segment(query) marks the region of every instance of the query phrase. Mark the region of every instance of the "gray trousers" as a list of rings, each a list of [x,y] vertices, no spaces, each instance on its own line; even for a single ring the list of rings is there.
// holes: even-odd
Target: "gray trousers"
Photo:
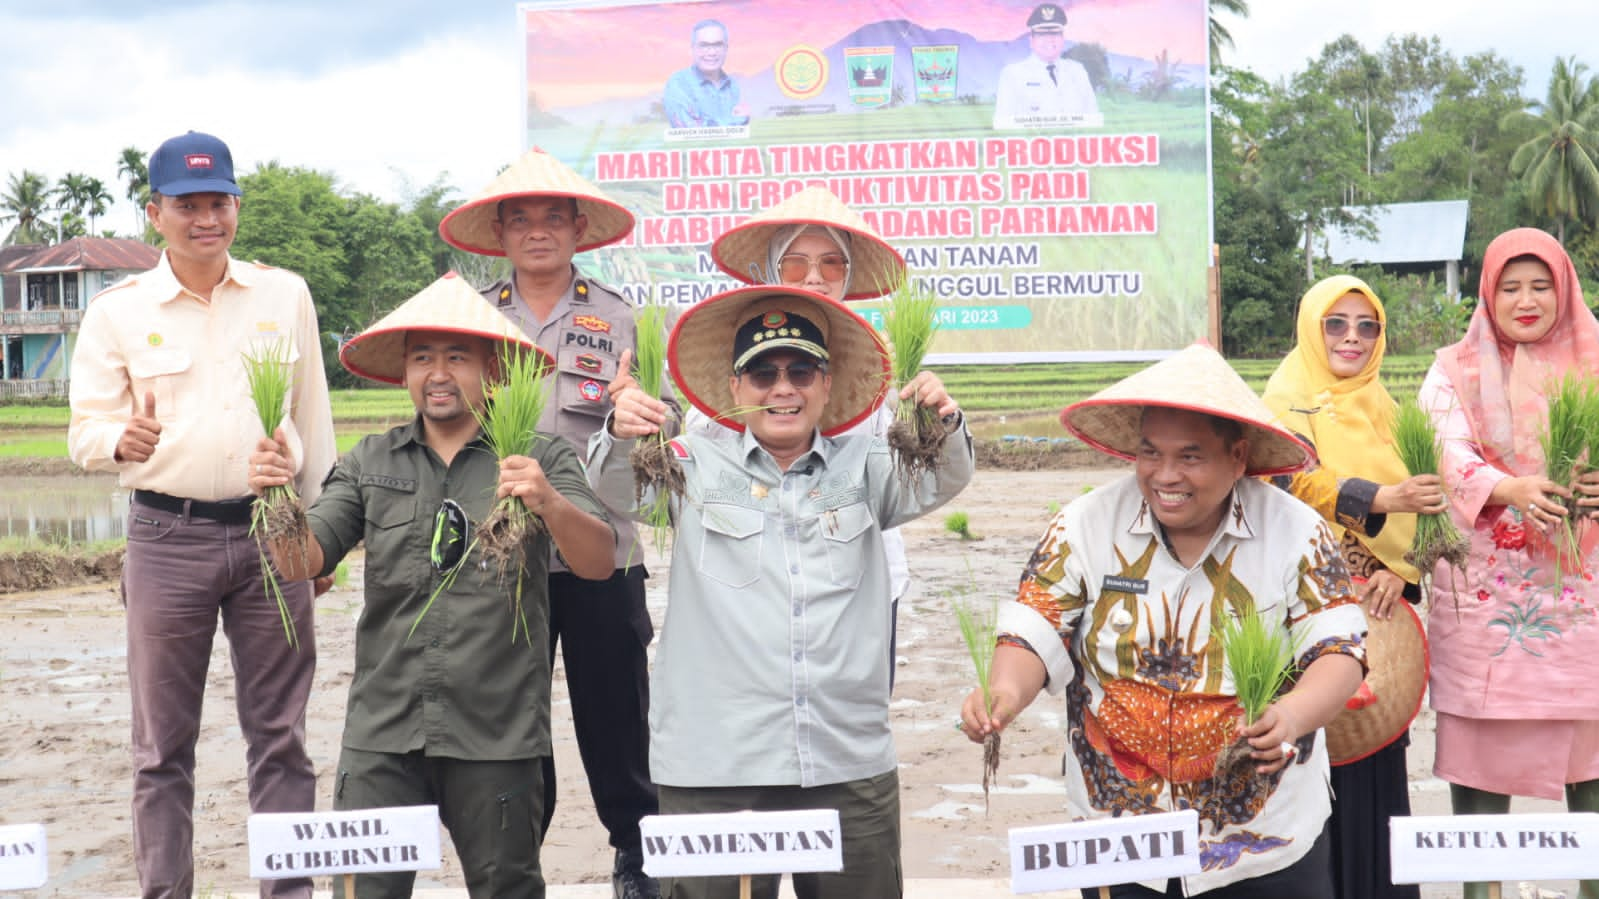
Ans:
[[[843,870],[839,872],[791,874],[794,892],[799,899],[896,899],[903,896],[899,786],[897,770],[873,777],[810,788],[795,786],[720,787],[658,787],[661,814],[694,814],[745,811],[776,811],[837,808],[842,834]],[[731,877],[661,879],[662,899],[738,899],[740,878]],[[777,899],[780,878],[776,874],[752,877],[753,899]]]
[[[219,614],[234,670],[238,721],[246,744],[250,810],[254,812],[312,811],[315,804],[315,771],[305,748],[305,712],[315,667],[313,599],[309,581],[280,583],[295,625],[299,651],[289,646],[277,605],[266,593],[255,540],[248,536],[248,524],[228,524],[155,510],[134,502],[130,509],[122,586],[127,626],[127,659],[132,708],[133,818],[135,859],[144,898],[187,897],[193,893],[193,821],[195,753],[208,668]],[[309,878],[261,882],[261,896],[310,896]]]
[[[496,761],[480,761],[424,756],[420,751],[405,753],[371,752],[344,747],[341,753],[334,791],[334,808],[342,810],[437,804],[442,822],[450,833],[471,899],[542,899],[547,894],[539,860],[543,798],[543,758]],[[356,899],[387,899],[412,895],[415,871],[355,875]],[[334,878],[334,896],[344,896],[343,878]]]

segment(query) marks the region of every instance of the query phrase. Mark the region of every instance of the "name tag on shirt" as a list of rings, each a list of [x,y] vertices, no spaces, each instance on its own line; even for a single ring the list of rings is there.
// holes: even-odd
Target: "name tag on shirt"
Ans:
[[[416,483],[414,479],[401,478],[377,474],[367,474],[361,476],[359,482],[361,486],[374,486],[412,493],[416,492]]]
[[[1106,575],[1102,584],[1102,592],[1117,592],[1141,595],[1147,594],[1149,587],[1149,582],[1145,579],[1128,578],[1124,577]]]

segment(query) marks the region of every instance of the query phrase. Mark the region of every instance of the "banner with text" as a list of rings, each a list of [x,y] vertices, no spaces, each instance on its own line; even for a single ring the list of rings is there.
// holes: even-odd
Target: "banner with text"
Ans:
[[[725,230],[811,184],[823,184],[856,210],[906,257],[913,278],[936,294],[944,306],[930,362],[999,362],[1159,358],[1208,334],[1207,273],[1211,240],[1207,92],[1207,4],[1201,0],[1084,0],[1061,7],[1024,0],[824,0],[567,0],[519,6],[525,44],[525,142],[559,156],[635,213],[639,223],[629,242],[579,257],[580,265],[639,304],[687,306],[737,285],[710,261],[709,244]]]

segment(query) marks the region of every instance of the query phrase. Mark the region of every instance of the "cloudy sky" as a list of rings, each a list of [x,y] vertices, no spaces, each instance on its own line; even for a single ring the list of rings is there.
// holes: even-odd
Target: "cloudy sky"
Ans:
[[[214,132],[228,141],[242,170],[270,160],[332,172],[343,187],[398,201],[441,175],[462,192],[473,192],[520,151],[521,46],[515,0],[192,0],[184,5],[146,0],[0,0],[0,180],[27,167],[53,180],[72,170],[99,177],[120,198],[116,161],[122,146],[149,150],[170,135],[191,129]],[[1373,49],[1390,33],[1438,34],[1457,56],[1493,48],[1525,69],[1530,93],[1541,97],[1553,58],[1571,54],[1599,68],[1590,37],[1599,31],[1599,4],[1569,0],[1521,0],[1517,4],[1471,0],[1253,0],[1249,19],[1226,20],[1238,46],[1225,60],[1273,78],[1296,71],[1326,43],[1347,30]],[[681,36],[642,30],[597,42],[594,65],[602,68],[611,54],[682,56]],[[131,229],[133,216],[125,201],[104,220],[110,228]],[[1079,15],[1119,0],[1080,0]]]

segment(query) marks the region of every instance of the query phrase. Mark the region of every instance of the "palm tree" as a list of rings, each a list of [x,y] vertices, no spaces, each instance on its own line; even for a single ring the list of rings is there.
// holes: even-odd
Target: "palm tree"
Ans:
[[[114,199],[108,191],[103,181],[94,177],[89,177],[84,187],[83,197],[85,201],[84,210],[88,219],[88,233],[95,234],[95,222],[97,217],[105,214]]]
[[[14,221],[15,225],[4,240],[4,244],[47,243],[55,227],[44,220],[41,215],[50,207],[50,186],[44,175],[24,169],[20,174],[11,174],[5,192],[0,195],[0,223]]]
[[[1209,0],[1208,5],[1209,13],[1208,20],[1209,48],[1212,66],[1218,65],[1222,49],[1232,49],[1234,45],[1230,32],[1218,22],[1215,13],[1220,10],[1245,19],[1249,14],[1248,0]]]
[[[127,146],[120,151],[118,166],[118,177],[127,180],[126,196],[133,204],[135,209],[136,223],[135,233],[142,232],[144,221],[144,208],[149,198],[149,187],[147,161],[144,153],[135,146]]]
[[[1587,66],[1570,58],[1556,59],[1545,101],[1534,105],[1534,111],[1516,111],[1506,117],[1506,127],[1529,122],[1538,132],[1517,149],[1510,162],[1510,173],[1524,181],[1527,196],[1557,223],[1557,237],[1563,244],[1568,220],[1591,221],[1599,209],[1599,109],[1599,80],[1587,76]]]

